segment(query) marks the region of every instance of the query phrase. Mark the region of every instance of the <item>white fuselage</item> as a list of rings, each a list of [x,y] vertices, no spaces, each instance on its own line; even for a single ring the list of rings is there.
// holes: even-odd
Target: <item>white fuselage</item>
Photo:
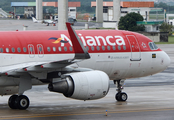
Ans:
[[[91,59],[78,62],[79,67],[88,68],[96,70],[100,70],[103,71],[108,74],[109,78],[113,80],[118,79],[133,78],[145,76],[154,74],[159,72],[165,70],[170,63],[170,59],[167,54],[163,51],[157,51],[156,54],[157,58],[152,58],[152,54],[155,52],[141,52],[141,59],[140,61],[131,61],[131,52],[117,53],[90,53]],[[1,60],[2,58],[0,65],[0,71],[1,73],[12,70],[12,68],[15,69],[20,68],[37,65],[38,64],[42,64],[52,62],[56,59],[56,60],[60,61],[63,59],[72,59],[74,56],[74,54],[48,54],[40,56],[39,54],[27,55],[23,55],[5,54],[1,54]],[[133,53],[139,55],[140,53]],[[73,65],[76,66],[76,64]]]

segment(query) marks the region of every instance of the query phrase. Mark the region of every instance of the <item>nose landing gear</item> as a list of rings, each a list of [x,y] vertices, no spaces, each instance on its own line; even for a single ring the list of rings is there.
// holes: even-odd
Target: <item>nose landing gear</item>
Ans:
[[[119,92],[115,95],[115,99],[118,101],[126,101],[128,97],[128,95],[124,92],[122,92],[124,83],[125,80],[114,80],[114,84],[117,85],[117,90],[115,90]]]

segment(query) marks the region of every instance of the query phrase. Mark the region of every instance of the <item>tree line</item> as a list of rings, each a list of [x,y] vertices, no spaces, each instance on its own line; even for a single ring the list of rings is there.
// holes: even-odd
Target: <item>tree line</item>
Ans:
[[[169,5],[165,3],[161,2],[160,3],[156,3],[155,2],[154,7],[158,8],[162,8],[166,10],[167,13],[174,13],[174,5]]]

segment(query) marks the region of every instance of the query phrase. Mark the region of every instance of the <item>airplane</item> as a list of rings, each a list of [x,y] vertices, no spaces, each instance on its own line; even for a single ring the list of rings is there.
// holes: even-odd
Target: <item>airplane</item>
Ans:
[[[17,109],[24,110],[28,108],[30,103],[29,98],[23,94],[24,92],[32,88],[33,85],[43,85],[48,84],[48,90],[52,92],[61,93],[66,97],[81,100],[93,100],[102,98],[106,96],[110,87],[109,81],[113,80],[117,88],[117,92],[114,98],[118,101],[125,101],[128,99],[128,95],[123,91],[124,83],[125,79],[142,77],[158,73],[166,69],[170,63],[170,58],[166,53],[156,46],[154,42],[145,36],[138,33],[128,31],[116,30],[74,30],[70,23],[66,23],[67,30],[61,31],[14,31],[0,32],[0,54],[1,58],[0,67],[0,95],[11,95],[8,101],[8,104],[11,109]]]
[[[49,27],[49,24],[54,24],[55,25],[57,23],[51,20],[48,20],[38,21],[36,18],[32,17],[33,22],[36,23],[44,23],[48,25]]]
[[[32,18],[32,19],[34,23],[38,23],[42,21],[39,21],[33,17]]]

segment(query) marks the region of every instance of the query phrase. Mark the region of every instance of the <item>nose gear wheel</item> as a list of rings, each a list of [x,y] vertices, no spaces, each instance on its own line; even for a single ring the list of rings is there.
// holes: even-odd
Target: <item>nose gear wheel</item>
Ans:
[[[119,92],[115,95],[115,99],[118,101],[126,101],[128,97],[128,95],[124,92],[122,92],[124,83],[124,80],[114,80],[114,84],[118,85],[117,86],[117,91]]]

